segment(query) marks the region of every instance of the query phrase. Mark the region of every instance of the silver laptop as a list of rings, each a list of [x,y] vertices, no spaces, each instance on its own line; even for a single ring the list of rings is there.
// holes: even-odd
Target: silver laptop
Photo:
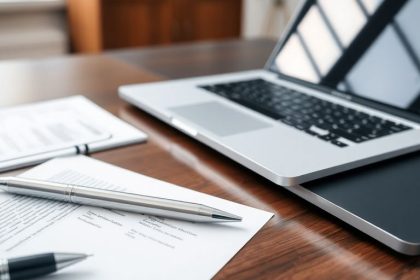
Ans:
[[[120,97],[276,183],[283,186],[291,186],[420,149],[420,36],[418,31],[420,8],[420,1],[414,0],[401,1],[385,0],[353,0],[343,1],[320,0],[304,2],[275,48],[264,69],[195,78],[119,87]]]

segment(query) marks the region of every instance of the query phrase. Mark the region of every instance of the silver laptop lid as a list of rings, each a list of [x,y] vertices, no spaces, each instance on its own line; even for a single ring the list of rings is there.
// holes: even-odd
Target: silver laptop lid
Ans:
[[[310,0],[304,2],[275,49],[266,65],[266,69],[276,73],[283,78],[320,89],[326,93],[331,94],[373,107],[416,121],[420,121],[420,34],[418,28],[420,24],[420,0],[345,0],[341,1],[329,0]]]

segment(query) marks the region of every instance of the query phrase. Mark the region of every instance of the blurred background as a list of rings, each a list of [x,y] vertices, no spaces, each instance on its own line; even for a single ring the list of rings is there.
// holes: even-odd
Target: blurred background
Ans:
[[[121,48],[158,46],[187,42],[216,40],[234,38],[248,38],[265,37],[277,39],[294,10],[299,5],[299,0],[0,0],[0,60],[34,58],[64,55],[72,53],[94,53]]]

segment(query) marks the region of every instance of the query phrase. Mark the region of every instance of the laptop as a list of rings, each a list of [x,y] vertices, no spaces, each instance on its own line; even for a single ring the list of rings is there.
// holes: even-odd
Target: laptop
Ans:
[[[321,0],[303,2],[276,46],[263,69],[225,74],[136,85],[128,85],[118,88],[121,98],[218,151],[279,185],[292,186],[414,151],[420,149],[420,36],[418,32],[420,8],[420,1],[412,0],[349,0],[343,1]]]

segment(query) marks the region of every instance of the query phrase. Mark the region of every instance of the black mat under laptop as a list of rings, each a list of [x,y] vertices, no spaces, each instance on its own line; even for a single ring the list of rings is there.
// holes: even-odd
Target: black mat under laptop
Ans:
[[[316,194],[371,224],[366,227],[356,221],[353,225],[377,239],[379,238],[370,232],[378,227],[377,234],[381,235],[380,231],[398,237],[402,241],[400,245],[385,244],[403,253],[413,255],[420,255],[420,152],[412,154],[357,169],[304,184],[303,186]],[[387,243],[386,239],[378,241]],[[343,219],[351,224],[348,220]]]

